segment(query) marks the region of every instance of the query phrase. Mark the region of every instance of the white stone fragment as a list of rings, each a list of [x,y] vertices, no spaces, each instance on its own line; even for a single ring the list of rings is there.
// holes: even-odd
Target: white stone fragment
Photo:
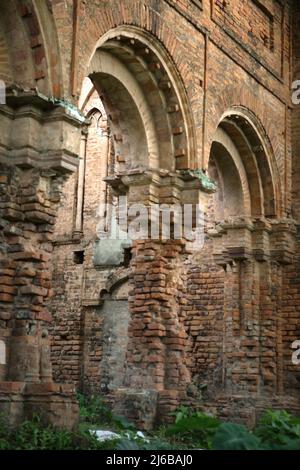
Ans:
[[[120,439],[121,437],[121,436],[111,431],[105,430],[90,430],[91,434],[95,434],[97,438],[100,442],[108,441],[109,440]]]

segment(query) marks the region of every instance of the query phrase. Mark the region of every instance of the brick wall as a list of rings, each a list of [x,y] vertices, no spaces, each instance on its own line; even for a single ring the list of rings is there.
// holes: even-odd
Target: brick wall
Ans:
[[[12,79],[11,72],[10,59],[5,37],[3,34],[3,30],[0,33],[0,71],[1,75],[0,78],[6,82],[9,83]]]
[[[190,339],[188,349],[188,353],[192,375],[200,385],[207,386],[207,392],[209,395],[220,389],[222,382],[223,358],[222,354],[223,348],[224,304],[224,280],[225,274],[223,268],[215,264],[212,254],[212,248],[211,243],[207,242],[202,250],[202,253],[197,255],[192,261],[188,274],[188,304],[182,308],[185,312],[185,327]]]
[[[283,380],[284,389],[292,396],[299,396],[300,380],[300,368],[292,363],[292,355],[294,351],[292,347],[293,342],[300,339],[299,313],[300,309],[300,295],[299,282],[300,278],[299,261],[299,254],[295,258],[293,265],[289,266],[284,270],[282,296],[281,305],[282,303],[282,335],[284,359]],[[297,252],[299,249],[299,244],[297,247]],[[299,233],[298,235],[298,244],[299,242]]]
[[[246,391],[268,396],[284,392],[296,397],[299,389],[299,371],[291,363],[291,342],[299,337],[299,258],[295,256],[291,265],[283,265],[276,261],[239,260],[221,265],[217,263],[212,242],[208,236],[203,250],[195,255],[187,255],[183,244],[140,244],[135,247],[136,258],[130,281],[134,289],[128,300],[134,317],[127,327],[126,307],[122,308],[121,323],[114,317],[116,327],[114,338],[124,332],[124,344],[115,343],[116,348],[108,350],[107,333],[111,291],[107,288],[112,278],[123,278],[125,266],[96,268],[93,264],[93,248],[96,237],[98,204],[111,196],[103,182],[107,169],[107,158],[113,155],[113,145],[107,134],[107,117],[97,93],[93,92],[82,110],[91,120],[87,140],[85,173],[82,234],[74,231],[78,199],[78,174],[71,175],[63,186],[55,229],[52,262],[54,296],[49,304],[54,320],[52,327],[52,360],[55,379],[73,383],[90,392],[99,390],[102,378],[107,378],[110,365],[128,348],[126,375],[127,384],[146,382],[159,388],[168,387],[166,395],[161,396],[161,409],[170,410],[170,403],[177,404],[174,389],[182,391],[191,378],[199,385],[207,385],[206,398],[211,399],[224,391],[225,384],[229,393]],[[79,27],[74,35],[72,2],[51,2],[62,62],[63,97],[76,104],[90,58],[99,39],[112,28],[125,25],[143,29],[157,46],[166,50],[178,72],[188,99],[196,137],[197,167],[207,169],[214,134],[224,112],[236,106],[254,116],[267,147],[267,153],[274,177],[275,194],[280,202],[277,216],[299,218],[299,177],[298,138],[299,110],[290,108],[290,56],[293,51],[293,78],[298,78],[298,31],[299,9],[295,1],[293,13],[294,23],[293,49],[291,45],[290,2],[265,0],[194,2],[183,1],[109,1],[103,2],[81,2]],[[9,330],[12,297],[22,288],[22,284],[11,285],[14,266],[3,266],[0,321],[3,329]],[[18,62],[18,74],[34,69],[41,72],[45,69],[44,55],[30,56],[26,48],[26,54],[19,53],[24,62]],[[3,206],[12,222],[20,206],[14,206],[15,185],[12,181],[10,191],[2,190]],[[0,68],[3,76],[9,73],[5,41],[0,34]],[[35,273],[33,285],[48,289],[48,278]],[[41,299],[38,291],[30,293],[37,313]],[[52,246],[46,238],[38,241],[46,252],[52,253]],[[24,13],[24,27],[34,30],[34,22]],[[23,227],[26,234],[35,230],[35,221]],[[0,185],[7,184],[6,170],[0,178]],[[147,367],[139,369],[146,357]],[[41,267],[46,272],[50,265],[46,264]],[[215,218],[210,205],[210,219]],[[95,125],[101,114],[100,124]]]
[[[74,264],[74,248],[78,247],[72,244],[69,246],[64,244],[57,246],[54,252],[53,272],[52,272],[55,295],[51,303],[51,309],[54,319],[51,330],[52,340],[52,360],[54,377],[56,381],[78,384],[81,376],[82,352],[82,301],[81,294],[82,290],[83,266]]]
[[[77,208],[78,172],[70,176],[64,185],[55,229],[55,247],[53,257],[53,282],[55,293],[50,306],[54,320],[51,331],[52,339],[52,359],[54,376],[56,380],[75,384],[85,391],[92,392],[99,389],[101,376],[100,369],[102,354],[102,331],[103,317],[100,304],[100,293],[111,270],[104,270],[98,276],[93,264],[93,250],[94,242],[97,238],[96,230],[99,219],[98,212],[99,204],[103,204],[106,199],[106,186],[101,179],[106,176],[108,159],[107,155],[110,150],[106,115],[99,97],[95,91],[89,94],[91,84],[87,83],[87,92],[88,98],[84,106],[84,112],[89,122],[85,156],[84,175],[84,193],[83,204],[81,209],[83,222],[82,233],[75,233],[75,223]],[[95,290],[96,306],[89,305],[89,289]],[[89,281],[92,276],[93,280]]]

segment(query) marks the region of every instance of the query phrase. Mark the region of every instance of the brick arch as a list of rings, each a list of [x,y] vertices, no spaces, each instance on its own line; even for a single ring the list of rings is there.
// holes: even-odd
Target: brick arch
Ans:
[[[15,83],[25,86],[32,86],[34,78],[34,67],[33,58],[31,51],[30,39],[26,31],[21,14],[25,15],[25,11],[21,10],[21,2],[19,6],[13,1],[9,2],[1,2],[0,7],[0,26],[1,34],[7,46],[8,61],[10,65],[10,72],[6,86]]]
[[[0,7],[0,51],[3,52],[5,43],[7,44],[5,60],[6,70],[6,85],[16,84],[23,88],[36,88],[45,95],[59,97],[61,93],[61,67],[56,32],[52,16],[45,2],[34,2],[30,0],[24,1],[12,0],[8,2],[1,2]]]
[[[213,112],[208,115],[206,136],[204,168],[207,168],[209,159],[211,146],[213,142],[215,134],[219,125],[226,116],[234,116],[235,114],[246,120],[252,128],[257,140],[263,149],[261,156],[265,162],[266,171],[271,174],[271,179],[270,183],[273,187],[275,207],[274,214],[281,215],[284,209],[283,204],[283,190],[278,162],[278,157],[281,152],[281,147],[276,128],[269,117],[266,108],[261,104],[260,100],[255,99],[249,90],[244,87],[237,88],[230,86],[218,97],[218,101],[214,102]],[[261,178],[265,177],[262,173]]]
[[[205,165],[208,162],[210,149],[214,134],[221,120],[224,113],[232,108],[239,108],[244,109],[245,113],[249,113],[255,120],[258,124],[262,132],[262,136],[265,141],[272,150],[273,155],[280,149],[280,144],[276,130],[268,114],[268,111],[262,103],[254,97],[250,90],[244,86],[238,87],[234,85],[230,85],[217,97],[217,101],[213,102],[213,112],[208,115],[207,128],[207,135],[205,153]]]
[[[99,45],[99,39],[112,29],[122,26],[137,27],[142,31],[150,33],[153,37],[153,39],[159,42],[165,48],[176,67],[184,84],[191,75],[191,65],[180,42],[172,30],[158,12],[153,10],[147,5],[140,0],[133,2],[130,0],[125,0],[115,3],[113,11],[109,5],[107,9],[100,13],[101,18],[89,17],[90,28],[87,33],[86,26],[83,22],[79,30],[78,45],[83,46],[78,48],[77,62],[78,80],[77,82],[78,88],[75,92],[80,93],[80,85],[85,76],[85,69],[87,61],[93,56],[95,50]],[[89,16],[88,5],[82,2],[81,5],[80,17]]]
[[[129,282],[131,271],[131,269],[125,269],[113,274],[108,278],[106,286],[107,292],[108,292],[110,296],[112,296],[114,291],[116,291],[122,286]]]
[[[128,164],[126,155],[131,155],[131,160],[141,161],[153,168],[164,168],[169,170],[193,168],[197,166],[196,159],[196,149],[195,128],[188,98],[177,71],[174,67],[164,49],[156,44],[154,38],[144,31],[131,27],[111,29],[95,45],[93,54],[86,70],[86,74],[92,81],[107,109],[108,115],[115,116],[112,120],[112,128],[116,127],[116,116],[118,116],[119,129],[115,129],[117,134],[119,130],[126,140],[126,146],[122,144],[118,150]],[[135,151],[135,145],[140,139],[135,136],[139,122],[141,128],[139,132],[140,137],[145,134],[145,144]],[[130,127],[130,122],[136,122],[136,125]],[[146,153],[143,159],[138,157]],[[109,110],[110,104],[114,106]],[[127,101],[126,110],[124,107]]]
[[[59,98],[63,98],[63,76],[60,52],[56,27],[52,13],[47,2],[37,2],[35,1],[31,3],[33,7],[32,12],[35,22],[40,40],[40,58],[45,57],[45,68],[42,73],[45,73],[46,83],[48,82],[48,89],[45,91],[50,95]],[[34,58],[37,65],[39,62],[39,52]]]
[[[172,71],[171,75],[176,76],[176,84],[181,91],[179,94],[186,120],[186,125],[189,136],[188,142],[191,147],[190,152],[193,156],[188,163],[189,168],[199,168],[197,151],[200,151],[202,135],[198,134],[202,124],[199,116],[190,112],[191,104],[200,102],[204,94],[200,84],[193,79],[193,65],[197,60],[201,60],[201,55],[195,55],[194,60],[189,60],[183,46],[167,23],[157,11],[153,11],[149,6],[145,5],[140,1],[132,2],[126,0],[122,2],[117,2],[112,12],[111,8],[106,9],[104,5],[96,19],[89,10],[89,5],[82,3],[79,17],[86,17],[86,21],[79,25],[76,43],[73,50],[74,61],[71,80],[74,81],[72,88],[73,95],[79,99],[81,89],[81,85],[87,73],[89,63],[97,50],[111,31],[128,32],[136,33],[139,37],[148,39],[150,44],[167,58],[168,64]],[[87,24],[90,25],[87,32]]]
[[[261,126],[253,114],[241,107],[234,107],[224,113],[217,129],[221,128],[228,134],[238,150],[246,173],[250,190],[252,211],[251,212],[253,216],[261,216],[272,217],[281,215],[281,202],[280,179],[274,156],[271,154],[272,148],[269,141],[263,138]]]
[[[93,107],[87,112],[86,117],[87,119],[91,119],[95,116],[98,115],[101,119],[102,115],[101,110],[97,107]]]
[[[219,126],[216,132],[211,152],[210,161],[210,167],[215,168],[218,176],[218,193],[215,194],[215,203],[218,199],[218,194],[221,190],[222,198],[222,207],[218,214],[216,214],[216,218],[220,220],[232,216],[234,211],[235,215],[248,217],[251,216],[251,190],[244,165],[238,149],[235,144],[231,139],[228,133]],[[224,204],[229,205],[226,212]],[[216,209],[218,209],[218,204],[215,204]],[[222,218],[220,216],[222,211]],[[210,176],[214,179],[213,175]]]
[[[115,56],[104,51],[97,51],[92,60],[89,71],[89,75],[100,95],[104,89],[103,103],[106,107],[110,115],[118,113],[119,126],[115,124],[116,119],[111,119],[111,126],[123,130],[120,148],[121,155],[125,157],[126,153],[133,163],[137,163],[146,164],[149,157],[149,163],[155,165],[158,156],[157,139],[153,118],[143,91],[134,77],[120,60],[118,60]]]

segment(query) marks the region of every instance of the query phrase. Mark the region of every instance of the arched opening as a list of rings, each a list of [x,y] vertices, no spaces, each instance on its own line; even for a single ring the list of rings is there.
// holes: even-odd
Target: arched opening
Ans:
[[[280,214],[281,207],[278,172],[272,150],[267,138],[264,134],[259,122],[250,112],[237,107],[225,113],[220,122],[214,138],[211,154],[213,157],[216,143],[222,141],[224,146],[228,148],[232,160],[239,174],[240,185],[243,191],[245,203],[248,205],[247,215],[253,217],[262,217],[273,218]]]
[[[115,157],[113,172],[107,179],[117,194],[128,194],[128,203],[147,203],[172,200],[173,194],[171,188],[161,188],[160,175],[181,177],[180,171],[195,168],[195,147],[192,123],[188,112],[187,99],[181,81],[170,60],[160,48],[154,47],[155,42],[153,38],[133,28],[115,30],[107,34],[99,44],[90,62],[87,73],[99,95],[107,114]],[[141,343],[137,345],[137,338],[133,338],[134,334],[128,332],[124,327],[120,333],[123,342],[129,342],[128,349],[129,364],[126,371],[126,386],[141,388],[148,369],[147,385],[159,389],[161,381],[169,388],[182,379],[182,384],[178,385],[183,389],[189,376],[185,366],[176,353],[167,356],[176,363],[176,371],[171,372],[167,366],[164,375],[161,371],[164,367],[155,355],[150,358],[146,368],[141,372],[135,362],[134,355],[130,351],[141,349]],[[113,252],[115,246],[124,253],[124,246],[113,241],[100,239],[95,250],[94,260],[97,259],[97,266],[103,269],[105,264],[117,264],[119,257],[103,256],[103,251]],[[177,334],[180,342],[185,337],[174,306],[172,310],[176,327],[160,327],[167,332],[166,345],[162,344],[162,348],[173,352],[176,348],[174,338]],[[103,364],[109,363],[110,353],[107,347],[103,352]],[[122,386],[123,377],[120,370],[121,381],[112,380],[112,387],[118,388]],[[136,328],[137,316],[130,318],[130,330]],[[118,311],[116,304],[104,303],[112,310]],[[150,335],[162,334],[154,330],[146,333]],[[139,327],[139,334],[144,335],[143,328]],[[180,200],[180,188],[175,197]],[[145,351],[141,356],[147,362]],[[116,337],[112,337],[112,341],[118,344]],[[140,325],[145,320],[141,318]],[[112,368],[107,366],[111,373]]]
[[[237,148],[229,136],[220,127],[217,132],[212,146],[208,172],[211,178],[216,182],[218,189],[213,197],[214,201],[214,216],[216,221],[220,221],[235,217],[247,217],[251,216],[250,190],[246,173],[241,157]]]
[[[188,112],[188,105],[185,91],[172,62],[162,48],[154,47],[154,41],[152,37],[136,28],[128,27],[114,29],[103,37],[96,48],[88,67],[87,75],[92,81],[100,96],[107,111],[114,140],[116,154],[120,159],[120,169],[143,167],[170,170],[192,168],[196,166],[195,147],[195,140],[192,122]]]
[[[4,80],[7,87],[14,84],[26,89],[36,89],[40,92],[49,97],[60,97],[62,91],[61,74],[61,67],[57,35],[53,17],[50,12],[46,2],[34,2],[30,0],[24,3],[14,0],[1,2],[0,7],[0,79]],[[55,49],[56,55],[52,54]]]
[[[214,399],[225,390],[231,393],[246,390],[249,385],[243,359],[246,355],[244,344],[256,345],[260,340],[252,337],[254,329],[259,337],[262,326],[261,311],[270,301],[265,289],[265,277],[268,270],[261,261],[270,261],[268,223],[280,216],[281,204],[277,170],[268,140],[264,138],[258,122],[252,115],[237,108],[225,113],[214,135],[207,172],[216,185],[216,192],[207,197],[205,212],[205,242],[203,248],[194,255],[188,276],[191,284],[190,290],[192,309],[185,322],[190,339],[189,349],[193,358],[191,368],[194,381],[207,386],[208,398]],[[253,360],[253,370],[260,371],[257,363]],[[257,223],[261,230],[256,231]],[[251,337],[248,344],[245,338]]]
[[[161,191],[160,178],[181,178],[181,170],[195,167],[195,150],[193,126],[188,111],[188,106],[184,88],[168,56],[151,36],[134,28],[115,29],[106,35],[98,44],[87,68],[78,107],[86,118],[82,133],[79,169],[77,175],[71,176],[66,183],[56,225],[55,270],[53,278],[57,284],[54,288],[65,292],[51,301],[56,325],[54,348],[64,351],[59,357],[54,355],[54,374],[60,374],[60,378],[80,384],[84,390],[100,391],[100,389],[121,387],[124,365],[111,367],[111,361],[115,361],[125,354],[129,339],[128,326],[129,319],[128,284],[121,297],[115,285],[115,293],[106,287],[112,274],[125,268],[132,269],[131,246],[128,240],[114,240],[98,237],[97,224],[99,217],[98,207],[104,202],[111,205],[105,212],[105,231],[107,236],[114,217],[109,211],[117,204],[116,198],[120,195],[128,195],[128,201],[143,202],[152,198],[152,191],[156,192],[153,201],[158,202],[161,197],[168,198],[167,192],[173,193],[172,187],[168,183]],[[70,298],[67,322],[59,312],[63,311],[65,298]],[[71,328],[74,340],[78,341],[76,352],[67,345]],[[153,190],[147,180],[144,186],[137,178],[150,178],[149,173],[153,179]],[[70,372],[67,365],[70,357],[79,365]],[[100,299],[98,293],[106,290],[109,294]],[[178,331],[174,329],[169,334],[173,337]],[[132,176],[137,179],[130,185]],[[111,377],[114,368],[116,376]],[[80,283],[80,289],[74,289]]]

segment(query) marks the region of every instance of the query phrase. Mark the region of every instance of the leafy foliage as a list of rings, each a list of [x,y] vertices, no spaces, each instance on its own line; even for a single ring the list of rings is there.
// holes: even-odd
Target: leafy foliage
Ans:
[[[300,419],[283,410],[267,410],[261,418],[255,431],[256,435],[261,439],[262,443],[270,449],[295,450],[300,450]]]
[[[257,450],[261,448],[261,440],[252,433],[247,430],[245,426],[237,424],[231,423],[224,423],[219,426],[216,432],[213,441],[213,449],[218,450]]]
[[[263,450],[268,449],[300,450],[300,419],[284,411],[268,410],[261,418],[256,428],[251,431],[241,424],[223,423],[216,418],[183,406],[176,411],[174,424],[167,426],[163,426],[146,436],[124,418],[114,416],[100,398],[94,396],[89,398],[79,395],[80,411],[80,423],[74,431],[44,425],[39,416],[34,416],[32,420],[23,422],[12,431],[8,426],[8,420],[0,414],[0,450],[55,450],[77,450],[81,449],[92,450],[100,449],[119,450],[167,450],[188,449],[239,450]],[[121,436],[100,443],[92,429],[106,428],[105,426],[116,431]]]
[[[189,418],[193,415],[194,411],[192,409],[185,406],[180,406],[175,412],[171,413],[171,416],[175,416],[175,423],[177,423],[181,420],[185,418]]]
[[[198,411],[195,412],[181,407],[176,415],[175,423],[166,429],[166,436],[177,436],[177,440],[180,436],[180,440],[186,444],[195,445],[199,448],[211,448],[212,443],[212,439],[217,429],[221,424],[219,420],[202,412]]]
[[[113,416],[112,421],[115,426],[119,429],[121,430],[136,431],[136,427],[125,418],[121,416]]]
[[[63,429],[58,429],[50,425],[46,426],[41,421],[39,416],[34,416],[32,420],[23,421],[15,430],[10,430],[5,422],[1,420],[0,427],[0,449],[25,450],[77,450],[81,449],[90,450],[103,449],[107,448],[107,442],[102,443],[97,440],[97,438],[88,431],[79,427],[73,432]]]
[[[0,416],[0,450],[8,450],[10,447],[9,439],[8,438],[9,434],[9,430],[7,424],[7,420],[6,420],[4,415],[2,413]]]
[[[140,448],[140,447],[136,441],[124,438],[119,441],[116,446],[116,450],[139,450]]]
[[[291,415],[285,411],[275,411],[269,410],[263,414],[257,426],[253,432],[248,431],[244,426],[231,423],[223,423],[216,432],[213,442],[213,448],[221,450],[300,450],[300,419]]]
[[[101,397],[93,395],[89,397],[79,393],[78,392],[77,397],[79,404],[80,413],[80,417],[83,422],[94,424],[110,424],[113,418],[111,410],[108,407],[103,401]]]
[[[175,417],[175,423],[161,431],[162,437],[168,439],[173,445],[182,446],[190,448],[201,448],[217,450],[290,450],[300,449],[300,418],[295,417],[285,411],[267,411],[261,418],[256,428],[251,431],[241,424],[229,423],[224,423],[213,417],[200,412],[196,412],[186,407],[181,407],[173,414]]]

